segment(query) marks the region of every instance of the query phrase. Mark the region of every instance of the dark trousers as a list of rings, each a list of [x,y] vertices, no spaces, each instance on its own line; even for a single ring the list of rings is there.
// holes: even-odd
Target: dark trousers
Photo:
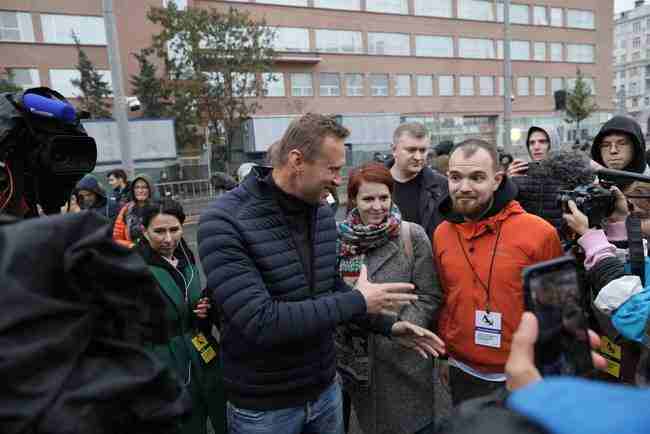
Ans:
[[[455,407],[467,400],[491,394],[495,391],[505,387],[505,382],[495,382],[483,380],[466,373],[460,369],[450,366],[449,369],[449,374],[452,404]]]

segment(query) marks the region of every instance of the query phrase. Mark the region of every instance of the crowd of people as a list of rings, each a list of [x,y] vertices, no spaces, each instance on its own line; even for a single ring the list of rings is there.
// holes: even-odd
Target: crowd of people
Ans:
[[[342,185],[347,129],[325,114],[307,114],[293,121],[269,152],[270,167],[250,164],[238,174],[240,185],[218,197],[201,215],[198,230],[198,259],[183,238],[184,209],[176,200],[157,198],[155,183],[144,174],[129,181],[124,170],[113,170],[106,177],[113,191],[106,193],[96,178],[89,175],[80,180],[61,213],[74,215],[86,210],[110,222],[114,243],[139,255],[160,298],[155,324],[166,331],[164,338],[147,340],[143,345],[177,380],[190,403],[183,412],[176,407],[177,433],[206,433],[208,419],[215,433],[307,433],[342,434],[348,431],[352,412],[363,434],[419,434],[475,432],[478,423],[482,431],[534,433],[613,432],[612,420],[597,426],[587,421],[598,411],[614,413],[615,429],[625,434],[648,431],[650,419],[640,404],[650,397],[647,391],[650,302],[644,274],[623,250],[650,236],[650,184],[623,179],[609,189],[613,198],[605,220],[594,222],[578,202],[558,200],[560,192],[574,189],[574,177],[562,178],[561,172],[585,172],[584,182],[596,183],[598,167],[640,174],[648,172],[644,135],[634,120],[618,115],[606,123],[594,140],[590,155],[577,150],[563,151],[554,131],[532,125],[526,138],[530,161],[515,160],[505,168],[495,146],[479,139],[440,143],[435,168],[428,166],[431,138],[424,124],[402,123],[393,134],[390,159],[362,164],[348,173],[346,216],[337,223],[331,194]],[[623,355],[634,368],[617,379],[633,385],[621,386],[596,381],[608,375],[593,373],[587,378],[543,379],[535,363],[536,342],[560,337],[562,326],[550,335],[527,310],[522,273],[527,267],[573,253],[582,269],[586,313],[593,319],[588,338],[595,370],[607,371],[607,361],[600,353],[600,334],[636,350]],[[434,403],[438,383],[448,387],[454,409],[442,422]],[[199,261],[208,280],[201,283]]]

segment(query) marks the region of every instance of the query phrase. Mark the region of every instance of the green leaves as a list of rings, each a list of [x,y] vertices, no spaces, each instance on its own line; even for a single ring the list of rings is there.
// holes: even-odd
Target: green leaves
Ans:
[[[111,118],[110,105],[107,100],[112,94],[108,84],[87,56],[85,52],[81,47],[80,42],[73,30],[72,37],[78,52],[78,63],[76,67],[80,74],[80,78],[71,80],[72,85],[79,89],[80,93],[79,97],[80,103],[82,109],[89,112],[92,118]]]
[[[578,128],[581,121],[587,118],[598,109],[598,106],[594,100],[592,90],[583,77],[583,74],[579,68],[577,71],[577,76],[574,89],[573,90],[569,89],[567,96],[566,114],[569,122],[577,122]]]

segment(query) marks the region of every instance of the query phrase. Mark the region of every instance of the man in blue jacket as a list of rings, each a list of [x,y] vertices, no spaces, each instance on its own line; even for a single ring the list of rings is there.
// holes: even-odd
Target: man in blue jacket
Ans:
[[[331,208],[320,201],[326,189],[341,184],[340,171],[345,163],[344,140],[350,133],[329,116],[307,114],[293,121],[278,144],[274,145],[271,157],[273,168],[256,167],[240,186],[221,196],[202,215],[198,230],[199,252],[213,300],[222,313],[222,343],[221,354],[228,405],[228,425],[231,433],[312,433],[343,434],[341,391],[336,376],[334,330],[337,325],[353,320],[385,335],[390,335],[424,355],[444,352],[444,344],[431,332],[390,316],[380,315],[383,309],[411,302],[418,297],[408,293],[413,285],[404,283],[376,284],[368,282],[364,266],[356,288],[349,288],[338,276],[336,247],[337,231]]]

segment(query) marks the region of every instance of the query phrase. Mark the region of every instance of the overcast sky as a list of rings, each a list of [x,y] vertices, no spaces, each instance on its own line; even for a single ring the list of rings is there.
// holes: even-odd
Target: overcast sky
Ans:
[[[615,13],[616,13],[634,8],[634,6],[635,0],[614,0],[615,6]],[[645,2],[650,4],[650,2]]]

